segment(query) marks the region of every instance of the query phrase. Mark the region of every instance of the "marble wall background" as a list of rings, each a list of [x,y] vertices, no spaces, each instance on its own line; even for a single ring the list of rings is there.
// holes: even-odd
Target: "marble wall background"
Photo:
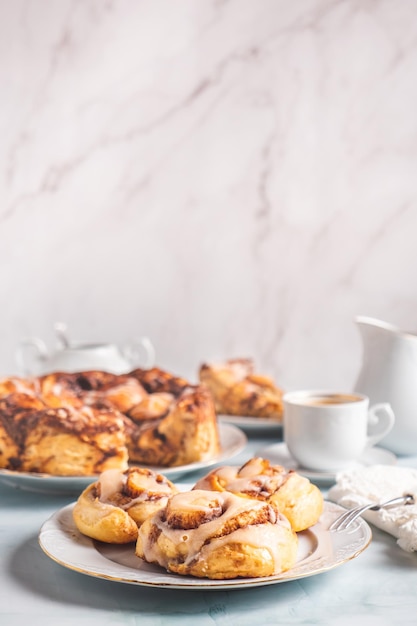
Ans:
[[[148,334],[156,345],[158,365],[193,378],[201,361],[236,356],[254,356],[259,369],[274,376],[284,388],[319,386],[351,387],[360,367],[361,341],[353,319],[358,314],[375,316],[411,330],[417,328],[416,232],[417,224],[417,0],[116,0],[0,0],[0,178],[1,374],[15,373],[14,351],[21,337],[37,335],[54,348],[53,324],[58,319],[68,323],[72,338],[125,344],[135,335]]]

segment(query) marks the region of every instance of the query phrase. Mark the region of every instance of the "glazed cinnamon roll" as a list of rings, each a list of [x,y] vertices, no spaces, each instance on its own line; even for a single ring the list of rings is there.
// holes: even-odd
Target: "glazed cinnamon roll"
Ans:
[[[296,560],[298,540],[287,519],[280,514],[275,504],[240,497],[228,492],[215,493],[202,490],[196,490],[172,496],[165,507],[143,523],[139,530],[135,554],[149,563],[156,563],[172,573],[217,579],[268,576],[282,572],[292,567]]]
[[[201,383],[207,386],[212,394],[217,412],[221,414],[257,417],[266,417],[282,421],[283,411],[282,390],[275,385],[271,378],[254,372],[254,365],[251,359],[231,359],[220,364],[202,364],[199,371],[199,378]]]
[[[108,470],[100,475],[98,481],[88,486],[80,495],[73,510],[73,516],[76,526],[83,534],[95,539],[108,543],[128,543],[137,540],[138,527],[150,516],[166,505],[168,498],[178,491],[174,484],[164,476],[145,468],[133,467],[123,472],[116,470]]]
[[[196,483],[194,489],[204,489],[222,492],[228,491],[245,498],[253,498],[273,504],[287,517],[294,531],[298,532],[308,528],[317,522],[323,510],[323,497],[319,489],[306,478],[291,470],[287,470],[281,466],[272,466],[269,461],[255,456],[240,468],[229,466],[218,467],[214,469]]]

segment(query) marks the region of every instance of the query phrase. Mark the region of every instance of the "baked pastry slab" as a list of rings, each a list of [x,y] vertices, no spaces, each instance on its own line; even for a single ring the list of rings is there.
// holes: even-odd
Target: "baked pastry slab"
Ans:
[[[258,374],[254,370],[254,365],[252,359],[231,359],[219,364],[202,364],[199,370],[199,381],[208,387],[213,397],[217,414],[257,417],[264,417],[282,421],[283,411],[282,390],[275,385],[271,378]]]
[[[285,516],[281,515],[275,505],[252,499],[239,497],[229,492],[211,492],[203,490],[194,490],[172,496],[165,507],[144,522],[139,529],[135,554],[149,563],[156,563],[172,573],[217,579],[270,576],[290,569],[296,562],[298,539]]]
[[[30,395],[36,395],[39,390],[39,382],[36,377],[30,378],[25,378],[13,376],[11,377],[4,377],[0,378],[0,398],[3,398],[11,394],[20,393]]]
[[[186,379],[174,375],[157,367],[149,369],[136,368],[129,373],[129,376],[135,378],[145,389],[150,394],[163,392],[168,393],[177,398],[190,384]]]
[[[150,370],[136,370],[126,375],[118,375],[100,371],[86,371],[73,373],[55,372],[27,380],[13,377],[0,380],[0,467],[16,471],[39,472],[59,476],[81,476],[98,474],[107,469],[127,469],[127,461],[153,466],[172,467],[213,459],[220,451],[219,433],[213,399],[203,386],[190,386],[187,381],[156,368]]]
[[[211,459],[220,453],[220,444],[216,413],[211,395],[206,389],[200,386],[188,386],[175,401],[168,415],[155,423],[148,423],[137,425],[132,425],[128,440],[129,459],[133,462],[152,466],[173,467]]]
[[[19,424],[21,440],[20,466],[15,468],[21,471],[43,473],[61,476],[96,475],[107,469],[127,469],[128,457],[123,417],[118,413],[110,409],[101,410],[90,407],[79,409],[68,407],[64,408],[49,408],[39,411],[31,412],[21,417]]]
[[[118,375],[101,371],[92,370],[83,372],[70,373],[64,372],[55,372],[39,377],[41,396],[48,406],[55,407],[75,406],[79,408],[86,405],[98,405],[111,407],[125,413],[143,400],[148,394],[136,379],[127,375]]]
[[[24,431],[21,426],[25,416],[32,412],[42,410],[46,408],[43,402],[34,395],[16,391],[0,398],[0,468],[19,469],[21,462],[21,452],[23,444]]]
[[[225,466],[214,469],[196,483],[193,489],[203,489],[221,492],[228,491],[245,498],[254,498],[258,500],[273,503],[278,509],[289,521],[294,531],[298,532],[313,526],[318,520],[323,511],[324,501],[321,491],[307,478],[292,470],[288,470],[281,466],[272,466],[268,460],[255,456],[241,467]]]

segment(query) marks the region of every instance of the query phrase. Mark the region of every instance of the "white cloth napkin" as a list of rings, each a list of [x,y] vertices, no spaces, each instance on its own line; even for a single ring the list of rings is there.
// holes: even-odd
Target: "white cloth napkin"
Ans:
[[[347,508],[351,508],[371,502],[379,503],[397,497],[408,494],[414,495],[417,503],[417,469],[396,466],[374,465],[369,467],[356,468],[339,472],[336,477],[336,483],[329,491],[327,498]],[[407,552],[417,551],[417,504],[412,505],[400,505],[393,508],[376,511],[367,511],[362,515],[367,521],[397,538],[398,545]]]

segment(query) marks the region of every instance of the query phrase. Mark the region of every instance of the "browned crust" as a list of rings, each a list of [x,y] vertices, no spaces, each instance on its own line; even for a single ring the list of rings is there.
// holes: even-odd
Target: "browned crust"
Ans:
[[[0,467],[14,470],[43,472],[60,475],[77,475],[96,474],[108,467],[127,468],[127,460],[153,466],[175,466],[213,458],[220,450],[220,446],[216,415],[212,398],[201,386],[192,387],[183,379],[154,368],[150,370],[136,370],[137,377],[130,374],[121,376],[99,371],[90,371],[74,373],[56,372],[33,379],[26,386],[24,379],[11,378],[0,381],[3,395],[0,399]],[[137,378],[143,378],[148,388],[159,389],[150,394]]]
[[[156,423],[146,423],[141,426],[133,426],[128,442],[129,456],[134,462],[165,467],[183,465],[212,458],[220,452],[220,443],[216,415],[213,401],[209,392],[200,386],[187,388],[176,401],[168,415]]]
[[[236,415],[254,417],[264,417],[282,421],[283,411],[282,390],[278,388],[270,377],[255,372],[252,360],[248,359],[231,359],[219,364],[202,364],[199,370],[199,379],[210,391],[213,397],[218,414]]]

